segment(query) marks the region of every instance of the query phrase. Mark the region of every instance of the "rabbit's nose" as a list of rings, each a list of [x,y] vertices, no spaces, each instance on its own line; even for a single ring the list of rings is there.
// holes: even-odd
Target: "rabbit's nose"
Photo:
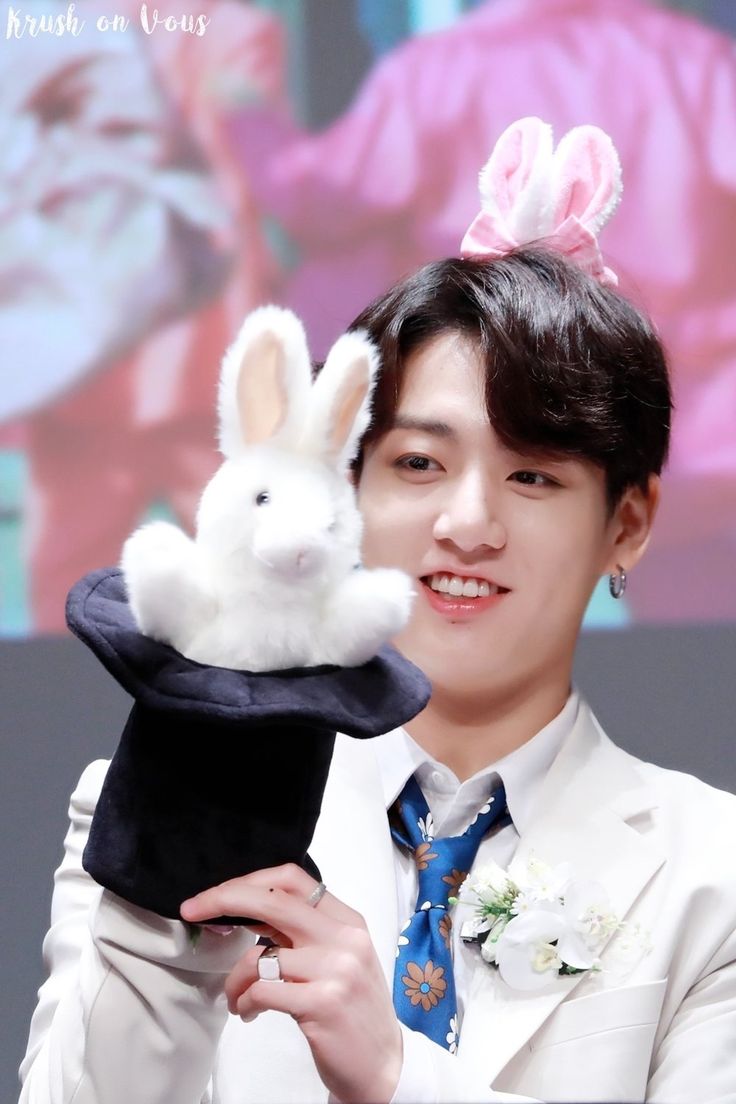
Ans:
[[[276,549],[272,547],[262,557],[264,561],[276,574],[288,579],[306,579],[320,571],[325,561],[325,552],[323,547],[319,545],[303,544],[296,547]]]
[[[325,559],[325,555],[323,547],[315,545],[316,546],[305,546],[298,549],[295,555],[295,566],[297,574],[301,577],[309,576],[320,570],[324,563]]]

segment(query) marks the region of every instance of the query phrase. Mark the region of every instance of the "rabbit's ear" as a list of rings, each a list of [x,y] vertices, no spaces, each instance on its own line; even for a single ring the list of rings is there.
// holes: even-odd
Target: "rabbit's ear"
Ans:
[[[362,331],[343,334],[332,348],[312,388],[311,407],[303,442],[308,451],[321,455],[340,470],[345,470],[357,452],[360,439],[370,423],[370,403],[378,368],[378,352]]]
[[[573,215],[596,235],[613,212],[620,198],[622,188],[620,163],[616,149],[610,137],[597,126],[586,125],[573,128],[561,140],[554,155],[553,180],[554,210],[553,217],[555,229],[569,216]]]
[[[305,334],[299,319],[292,312],[273,306],[258,309],[248,316],[223,361],[219,389],[219,431],[220,449],[226,457],[232,458],[246,445],[258,444],[268,440],[283,442],[295,441],[308,406],[311,383],[311,369]]]
[[[483,209],[503,222],[517,241],[524,242],[543,235],[546,229],[544,218],[546,205],[542,202],[546,195],[553,150],[552,128],[537,117],[526,117],[511,124],[499,137],[488,161],[481,172],[479,183]]]

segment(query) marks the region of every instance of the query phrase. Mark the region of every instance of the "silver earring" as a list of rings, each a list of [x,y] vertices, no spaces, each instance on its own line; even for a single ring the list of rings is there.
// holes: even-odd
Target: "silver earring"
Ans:
[[[616,573],[609,574],[609,589],[611,596],[615,599],[620,599],[623,595],[626,588],[627,576],[625,570],[620,564],[616,564]]]

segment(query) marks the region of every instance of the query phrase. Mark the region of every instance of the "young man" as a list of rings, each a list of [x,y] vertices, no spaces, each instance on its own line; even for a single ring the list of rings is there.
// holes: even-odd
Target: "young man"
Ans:
[[[668,439],[669,391],[662,352],[649,327],[625,302],[554,255],[524,250],[499,261],[447,261],[423,270],[374,304],[359,320],[381,348],[383,366],[374,419],[355,473],[365,524],[365,563],[400,565],[417,581],[412,620],[396,644],[430,676],[434,693],[428,707],[405,728],[367,742],[339,737],[311,853],[329,890],[321,897],[307,873],[292,866],[260,871],[213,888],[182,905],[182,917],[195,923],[230,913],[257,917],[277,943],[278,985],[266,979],[252,931],[205,932],[194,950],[181,924],[145,912],[94,886],[78,864],[105,764],[90,767],[72,800],[72,820],[47,949],[53,974],[42,993],[23,1070],[26,1102],[216,1101],[220,1104],[273,1100],[418,1102],[514,1099],[708,1101],[736,1100],[732,1054],[736,1022],[736,905],[729,846],[736,824],[736,800],[691,778],[638,761],[611,744],[570,684],[573,650],[587,600],[601,573],[618,592],[646,548]],[[480,843],[474,868],[535,857],[601,883],[633,939],[634,953],[623,954],[623,932],[610,932],[598,971],[551,975],[539,991],[519,990],[452,929],[457,1006],[455,1038],[444,1045],[399,1022],[390,996],[406,919],[416,908],[420,857],[395,844],[387,815],[412,775],[421,787],[434,822],[428,842],[460,834],[503,782],[510,820],[498,822]]]

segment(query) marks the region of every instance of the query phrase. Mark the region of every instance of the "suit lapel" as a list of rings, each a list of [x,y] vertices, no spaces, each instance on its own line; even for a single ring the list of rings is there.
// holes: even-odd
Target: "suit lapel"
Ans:
[[[329,889],[339,898],[362,915],[367,925],[390,988],[393,981],[398,926],[393,849],[375,752],[371,740],[357,740],[338,734],[321,812],[310,851]]]
[[[608,892],[613,910],[622,920],[665,858],[648,837],[626,821],[653,808],[653,795],[643,783],[629,756],[613,745],[601,731],[586,705],[581,704],[576,725],[545,778],[532,824],[521,839],[513,864],[524,862],[532,853],[549,864],[571,861],[576,876],[588,877],[601,883]],[[462,1027],[460,1047],[466,1058],[479,1063],[480,1071],[492,1082],[509,1061],[584,978],[586,974],[555,978],[548,989],[532,995],[510,989],[478,955]]]

